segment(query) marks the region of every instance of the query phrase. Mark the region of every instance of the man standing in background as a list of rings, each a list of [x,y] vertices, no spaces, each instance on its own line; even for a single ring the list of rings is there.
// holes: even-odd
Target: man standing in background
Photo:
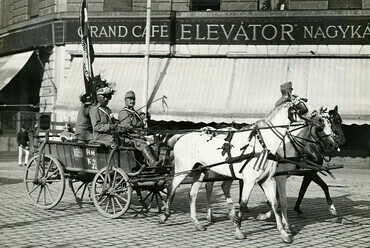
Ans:
[[[23,125],[20,132],[18,132],[17,137],[17,141],[19,149],[18,162],[19,160],[19,166],[23,166],[22,161],[23,151],[25,154],[25,158],[24,163],[25,167],[28,163],[29,155],[29,141],[28,132],[27,132],[25,127]]]

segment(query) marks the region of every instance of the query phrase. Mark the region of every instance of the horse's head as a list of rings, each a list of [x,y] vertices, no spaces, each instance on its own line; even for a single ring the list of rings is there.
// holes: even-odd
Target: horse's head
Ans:
[[[324,116],[320,113],[316,111],[314,111],[311,115],[306,121],[309,123],[310,127],[310,133],[313,138],[321,145],[324,150],[332,150],[338,148],[338,145],[334,138],[334,133],[331,127],[331,122],[330,124],[329,119]]]
[[[337,143],[341,146],[346,142],[345,136],[341,126],[342,122],[342,119],[338,112],[338,106],[335,106],[334,109],[330,110],[329,110],[327,119],[328,118],[331,124],[331,127],[334,133],[334,138]]]

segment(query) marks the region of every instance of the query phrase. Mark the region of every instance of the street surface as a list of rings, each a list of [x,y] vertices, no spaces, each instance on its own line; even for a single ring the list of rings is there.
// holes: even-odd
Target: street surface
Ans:
[[[198,219],[207,226],[207,231],[197,233],[190,219],[190,215],[188,195],[190,185],[182,185],[177,192],[173,203],[172,214],[168,221],[162,225],[158,225],[158,213],[153,210],[143,213],[134,193],[134,201],[129,210],[122,218],[113,220],[104,217],[98,213],[93,204],[84,204],[80,208],[76,203],[67,183],[63,200],[52,210],[43,210],[33,206],[26,196],[23,187],[23,173],[24,167],[19,167],[16,162],[0,162],[0,247],[161,247],[320,247],[370,247],[370,170],[365,168],[359,169],[345,168],[332,171],[337,180],[322,176],[329,186],[330,192],[339,216],[333,216],[329,214],[323,191],[315,184],[311,184],[302,203],[302,209],[307,215],[307,219],[298,218],[293,209],[302,178],[297,176],[290,178],[287,183],[288,213],[294,239],[293,244],[284,244],[280,239],[276,226],[274,218],[267,221],[258,221],[254,218],[260,213],[268,210],[262,190],[258,187],[254,188],[248,205],[250,210],[242,224],[242,229],[247,237],[243,240],[235,240],[233,235],[234,229],[227,216],[227,206],[218,181],[215,185],[213,196],[214,202],[213,206],[216,219],[216,223],[206,223],[205,190],[202,186],[198,199]],[[234,181],[232,189],[233,201],[238,202],[238,183]]]

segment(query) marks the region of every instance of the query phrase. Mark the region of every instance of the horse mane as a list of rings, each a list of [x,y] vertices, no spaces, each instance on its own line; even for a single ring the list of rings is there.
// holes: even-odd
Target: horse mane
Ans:
[[[266,115],[265,120],[268,121],[269,121],[275,117],[276,115],[281,109],[286,107],[286,106],[285,102],[284,104],[281,104],[277,106]]]

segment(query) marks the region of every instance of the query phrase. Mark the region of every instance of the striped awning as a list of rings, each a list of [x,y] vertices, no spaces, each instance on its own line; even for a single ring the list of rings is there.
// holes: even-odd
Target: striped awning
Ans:
[[[19,53],[17,54],[0,57],[0,90],[4,88],[14,77],[24,66],[32,55],[33,51],[28,51],[30,52]]]
[[[288,80],[292,81],[295,94],[309,99],[309,104],[317,109],[322,106],[330,108],[338,105],[345,124],[357,124],[370,123],[370,78],[368,74],[370,66],[370,60],[361,58],[150,58],[150,72],[149,93],[150,99],[157,99],[165,94],[168,107],[164,113],[162,104],[158,102],[151,104],[150,111],[153,120],[205,122],[224,122],[251,123],[263,117],[273,108],[276,101],[280,96],[280,84]],[[137,93],[137,109],[144,104],[143,98],[144,73],[145,67],[143,58],[125,57],[118,57],[110,58],[96,57],[93,65],[95,74],[99,73],[110,82],[115,82],[117,91],[109,105],[116,114],[124,106],[124,94],[131,89]],[[78,96],[83,93],[84,87],[82,75],[82,58],[76,56],[72,62],[68,77],[67,84],[59,86],[56,107],[61,115],[67,115],[76,110],[79,105]],[[63,121],[67,117],[59,117]]]

